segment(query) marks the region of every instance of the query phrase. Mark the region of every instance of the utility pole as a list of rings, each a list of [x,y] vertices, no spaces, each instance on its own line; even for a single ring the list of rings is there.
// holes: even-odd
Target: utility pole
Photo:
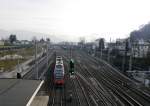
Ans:
[[[37,74],[37,80],[38,78],[38,66],[37,53],[37,42],[35,38],[35,71]]]
[[[18,65],[17,66],[18,70],[17,75],[17,79],[19,79],[23,76],[21,76],[21,71],[19,61],[19,57],[18,59]]]
[[[46,55],[47,59],[46,58],[47,61],[47,70],[48,68],[48,43],[47,41],[46,51],[47,57]]]
[[[96,57],[96,46],[94,46],[94,57]]]
[[[104,47],[104,39],[102,38],[100,40],[99,38],[99,43],[100,55],[101,60],[102,59]]]
[[[72,44],[70,44],[70,61],[72,58]]]
[[[108,47],[108,53],[107,60],[109,64],[110,61],[110,49]]]
[[[101,48],[100,53],[100,57],[102,60],[102,44],[101,46],[100,50]]]
[[[73,51],[73,45],[71,43],[71,58],[73,58],[73,53],[72,55]]]
[[[129,67],[129,71],[132,71],[132,48],[131,37],[129,41],[130,49],[130,54]]]
[[[125,75],[125,50],[124,52],[122,64],[122,70]]]
[[[17,69],[18,67],[18,71],[20,74],[20,69],[19,58],[18,59],[18,63],[17,67],[18,65]]]
[[[17,62],[18,73],[21,73],[22,70],[20,70],[20,64],[19,59],[18,57]],[[19,57],[19,50],[17,50],[18,55]]]
[[[110,62],[110,48],[109,47],[110,45],[108,45],[108,53],[107,60],[109,64]],[[110,39],[110,43],[111,45],[111,37]]]
[[[71,57],[72,58],[72,45],[70,50],[71,50],[70,52],[71,54],[70,53]]]
[[[128,39],[126,39],[125,42],[125,49],[123,58],[122,69],[124,73],[125,75],[126,73],[126,63],[127,57],[128,45]]]

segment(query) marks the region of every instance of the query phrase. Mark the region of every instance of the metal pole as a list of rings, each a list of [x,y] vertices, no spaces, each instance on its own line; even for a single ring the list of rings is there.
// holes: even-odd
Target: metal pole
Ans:
[[[71,59],[72,57],[72,43],[71,45]]]
[[[18,72],[20,72],[20,68],[19,59],[18,60]]]
[[[95,45],[94,52],[94,57],[96,57],[96,47]]]
[[[132,49],[131,38],[130,41],[130,54],[129,67],[129,71],[132,71]]]
[[[124,60],[125,58],[124,69],[124,73],[126,74],[127,61],[127,57],[128,47],[128,39],[126,39],[125,50],[125,56]]]
[[[46,55],[47,54],[46,58],[47,57],[46,61],[47,59],[47,70],[48,68],[48,41],[47,43],[46,53],[47,51]]]
[[[72,57],[71,54],[71,44],[70,46],[70,61]]]
[[[127,43],[127,38],[125,41],[125,49],[123,58],[122,69],[124,73],[125,75],[126,73],[126,64],[127,52],[127,48],[128,44]]]
[[[124,52],[122,64],[122,70],[124,73],[125,67],[125,50]]]
[[[110,49],[108,45],[108,57],[107,60],[109,64],[110,62]],[[111,37],[110,39],[110,46],[111,44]]]
[[[39,69],[38,65],[39,63],[38,59],[36,59],[36,63],[37,71],[37,80],[38,78],[39,74],[38,76],[39,72],[38,74],[38,67]],[[36,56],[38,53],[38,43],[37,41],[36,48]]]
[[[20,67],[19,57],[18,58],[17,62],[18,66],[17,69],[18,67],[18,73],[21,73],[20,70],[21,72]],[[19,50],[17,50],[18,54],[18,57],[19,55]]]
[[[37,80],[38,78],[38,70],[37,57],[37,41],[35,39],[35,71],[37,74]]]
[[[110,61],[110,50],[108,46],[108,55],[107,60],[109,64]]]
[[[101,55],[100,56],[102,60],[102,43],[101,45]]]

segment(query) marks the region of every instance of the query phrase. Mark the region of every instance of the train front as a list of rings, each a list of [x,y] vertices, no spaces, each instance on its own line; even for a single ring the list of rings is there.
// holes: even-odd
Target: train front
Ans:
[[[54,72],[54,84],[57,85],[64,85],[65,81],[64,80],[64,67],[62,59],[58,60],[56,57],[56,62]]]
[[[57,85],[64,85],[64,74],[62,73],[55,73],[54,76],[54,84]]]

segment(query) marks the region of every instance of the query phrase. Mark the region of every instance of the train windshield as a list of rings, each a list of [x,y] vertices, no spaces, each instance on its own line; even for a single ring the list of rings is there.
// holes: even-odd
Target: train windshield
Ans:
[[[56,58],[63,58],[61,56],[57,56]]]
[[[58,57],[57,61],[61,61],[63,59],[59,58]]]
[[[57,72],[63,71],[61,70],[57,70]]]
[[[56,68],[60,68],[58,69],[62,68],[62,65],[56,65]]]
[[[56,76],[56,79],[63,79],[63,77],[61,76]]]

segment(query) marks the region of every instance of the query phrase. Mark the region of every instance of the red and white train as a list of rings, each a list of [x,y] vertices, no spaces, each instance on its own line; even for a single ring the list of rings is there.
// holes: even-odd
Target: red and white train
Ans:
[[[57,85],[64,85],[65,81],[64,80],[65,77],[63,76],[65,75],[64,68],[63,61],[61,56],[57,56],[56,59],[55,68],[54,69],[54,73],[53,71],[54,77],[53,76],[54,80],[54,84]]]

